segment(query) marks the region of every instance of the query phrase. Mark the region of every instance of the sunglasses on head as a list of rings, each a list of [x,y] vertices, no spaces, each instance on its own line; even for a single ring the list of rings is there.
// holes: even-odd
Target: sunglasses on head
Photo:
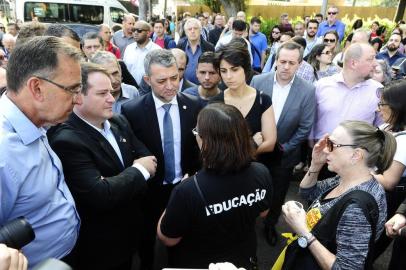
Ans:
[[[323,42],[324,41],[326,43],[334,43],[337,41],[334,39],[330,39],[324,38]]]

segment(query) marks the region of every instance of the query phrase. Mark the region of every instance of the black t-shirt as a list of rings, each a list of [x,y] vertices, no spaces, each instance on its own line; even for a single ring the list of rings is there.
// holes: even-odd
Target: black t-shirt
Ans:
[[[184,181],[173,190],[164,217],[161,222],[161,230],[164,235],[171,238],[183,237],[181,241],[175,246],[169,249],[169,263],[171,267],[198,268],[207,268],[210,262],[231,262],[240,267],[249,267],[249,258],[256,255],[256,245],[255,222],[259,214],[269,208],[271,200],[272,189],[271,178],[268,170],[260,163],[252,162],[246,169],[234,174],[220,175],[203,170],[199,171],[197,175],[197,181],[208,205],[212,208],[214,215],[210,213],[199,194],[192,177]]]

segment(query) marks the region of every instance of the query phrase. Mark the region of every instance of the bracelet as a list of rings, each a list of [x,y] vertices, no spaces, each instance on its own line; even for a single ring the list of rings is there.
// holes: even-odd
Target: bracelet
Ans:
[[[307,247],[309,248],[312,243],[316,240],[316,238],[312,233],[309,241],[308,239],[308,243]]]

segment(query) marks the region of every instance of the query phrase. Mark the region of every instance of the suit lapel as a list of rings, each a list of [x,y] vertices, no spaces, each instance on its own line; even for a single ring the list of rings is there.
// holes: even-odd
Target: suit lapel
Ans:
[[[150,125],[150,131],[149,140],[157,144],[158,145],[154,145],[162,157],[163,157],[162,141],[161,138],[157,113],[155,106],[155,103],[152,96],[152,92],[151,94],[150,92],[145,100],[145,106],[146,116],[145,114],[146,121],[146,125]],[[152,149],[149,149],[153,152],[157,152]]]
[[[177,94],[178,107],[179,111],[180,122],[181,130],[181,156],[183,157],[183,149],[185,149],[185,148],[184,144],[186,140],[182,138],[186,138],[186,136],[187,132],[191,132],[192,131],[188,131],[187,119],[188,115],[188,107],[185,102],[184,97],[183,98],[182,94]]]
[[[120,168],[124,168],[120,160],[115,151],[111,145],[104,136],[90,125],[86,123],[81,119],[74,113],[72,113],[70,117],[70,122],[78,128],[85,132],[89,137],[92,140],[98,145],[100,146],[100,147],[113,162]]]
[[[289,108],[291,108],[293,103],[295,102],[297,94],[297,79],[295,76],[295,78],[290,89],[288,96],[284,105],[278,122],[277,127],[279,127],[282,122],[283,124],[284,119],[286,116],[289,110]]]
[[[124,135],[114,123],[110,122],[111,124],[111,130],[115,138],[120,150],[124,165],[124,168],[131,165],[133,161],[133,159],[131,151],[131,147],[129,139],[124,136],[122,135]],[[121,166],[121,161],[119,160],[118,160],[120,164]]]

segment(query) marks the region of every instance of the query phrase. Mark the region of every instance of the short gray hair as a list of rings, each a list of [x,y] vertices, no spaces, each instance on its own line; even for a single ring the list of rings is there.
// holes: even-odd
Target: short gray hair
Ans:
[[[90,62],[101,65],[103,65],[107,63],[118,63],[116,56],[110,52],[106,51],[98,51],[91,57]]]
[[[83,59],[80,51],[72,46],[65,44],[62,39],[50,36],[33,37],[29,42],[24,43],[17,46],[12,53],[7,66],[7,89],[11,92],[17,93],[21,90],[28,79],[33,76],[38,76],[40,75],[52,79],[55,74],[55,71],[60,65],[58,56],[65,56],[75,61],[79,62]]]
[[[147,76],[151,76],[151,67],[154,63],[155,64],[165,67],[171,67],[174,65],[177,67],[176,59],[175,58],[171,51],[164,49],[158,49],[148,52],[144,60],[144,65],[145,73]]]

